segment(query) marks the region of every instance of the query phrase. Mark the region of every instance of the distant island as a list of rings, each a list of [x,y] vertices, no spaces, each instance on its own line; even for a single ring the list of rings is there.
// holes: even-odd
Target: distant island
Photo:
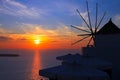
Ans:
[[[19,57],[19,55],[17,54],[0,54],[0,57]]]

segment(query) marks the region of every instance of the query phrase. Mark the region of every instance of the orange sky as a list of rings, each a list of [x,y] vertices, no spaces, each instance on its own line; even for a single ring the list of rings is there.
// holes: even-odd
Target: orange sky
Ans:
[[[73,30],[71,32],[71,30],[68,26],[62,25],[58,27],[55,29],[45,29],[39,25],[36,25],[28,24],[22,27],[22,28],[24,32],[25,33],[15,33],[15,34],[11,32],[7,32],[9,31],[6,29],[0,29],[2,30],[2,34],[0,34],[0,49],[33,49],[37,48],[42,49],[79,49],[83,46],[85,46],[87,39],[83,41],[78,44],[76,44],[72,46],[70,45],[76,41],[81,39],[81,37],[80,36],[76,36],[76,35],[81,33],[80,32],[78,29],[77,32]],[[38,39],[40,40],[40,44],[38,45],[35,44],[34,40],[35,40]]]
[[[23,38],[23,35],[17,34],[13,34],[9,36],[10,35],[8,35],[4,37],[4,39],[0,41],[0,49],[37,49],[35,48],[44,49],[78,49],[85,44],[85,41],[81,42],[78,44],[72,46],[71,43],[72,43],[77,40],[78,40],[78,37],[74,38],[76,37],[64,36],[47,36],[47,35],[45,36],[41,35],[43,36],[32,34],[30,35],[26,34],[25,36],[25,33]],[[40,40],[40,44],[35,44],[35,40],[38,39]],[[8,36],[10,37],[8,39]]]
[[[98,20],[95,21],[96,18],[95,17],[96,13],[95,8],[96,1],[90,0],[88,2],[89,10],[87,11],[85,3],[85,0],[37,0],[37,2],[34,0],[0,0],[0,45],[0,49],[32,49],[36,48],[45,49],[69,49],[78,48],[78,49],[85,45],[85,42],[86,44],[88,40],[85,40],[73,46],[70,44],[80,39],[81,38],[75,35],[77,35],[84,32],[83,30],[81,31],[78,29],[71,29],[70,25],[72,25],[80,28],[81,29],[88,30],[90,31],[87,26],[92,26],[92,27],[100,25],[99,29],[100,28],[104,25],[109,18],[112,18],[115,23],[117,23],[117,25],[120,25],[120,11],[118,6],[119,6],[120,1],[116,0],[118,1],[109,0],[98,0],[97,3],[99,3],[98,6]],[[108,12],[110,12],[111,13],[106,15],[108,16],[102,21],[99,20],[102,18],[102,14],[107,11]],[[38,45],[35,44],[33,40],[40,39],[41,43]],[[90,12],[90,19],[87,18],[89,18],[87,12]],[[82,15],[83,20],[79,17],[80,14]],[[114,8],[114,12],[110,10]],[[91,23],[90,25],[89,21],[87,20],[91,20]],[[99,24],[99,21],[104,23]],[[76,9],[79,10],[79,11],[75,11]],[[88,25],[85,24],[87,21]],[[98,23],[97,25],[94,23]],[[108,1],[109,1],[109,5],[108,2]],[[83,21],[85,20],[86,22]]]

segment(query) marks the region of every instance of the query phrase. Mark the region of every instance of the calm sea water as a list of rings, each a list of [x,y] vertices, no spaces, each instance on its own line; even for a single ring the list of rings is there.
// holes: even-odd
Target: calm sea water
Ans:
[[[55,66],[60,64],[60,61],[57,61],[56,58],[57,56],[64,55],[70,53],[74,54],[76,53],[80,53],[80,50],[0,50],[0,53],[8,54],[9,53],[13,53],[21,55],[18,57],[0,57],[0,80],[39,80],[44,77],[40,76],[39,75],[39,70],[42,69]],[[45,77],[44,79],[46,80]]]

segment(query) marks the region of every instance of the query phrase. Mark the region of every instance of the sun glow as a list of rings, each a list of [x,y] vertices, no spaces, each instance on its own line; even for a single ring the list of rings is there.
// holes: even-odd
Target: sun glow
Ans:
[[[38,39],[34,40],[34,43],[38,45],[39,43],[40,45],[40,41],[41,40]]]

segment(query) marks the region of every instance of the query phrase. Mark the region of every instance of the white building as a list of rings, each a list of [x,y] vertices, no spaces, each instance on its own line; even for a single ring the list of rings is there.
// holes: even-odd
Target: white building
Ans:
[[[120,59],[120,29],[113,23],[111,19],[110,19],[108,23],[107,23],[99,30],[95,36],[95,42],[94,40],[95,46],[93,47],[85,47],[82,49],[84,57],[85,56],[87,55],[88,56],[96,57],[102,59],[107,60],[111,62],[112,62],[113,66],[112,71],[112,80],[120,80],[120,61],[119,63]]]

